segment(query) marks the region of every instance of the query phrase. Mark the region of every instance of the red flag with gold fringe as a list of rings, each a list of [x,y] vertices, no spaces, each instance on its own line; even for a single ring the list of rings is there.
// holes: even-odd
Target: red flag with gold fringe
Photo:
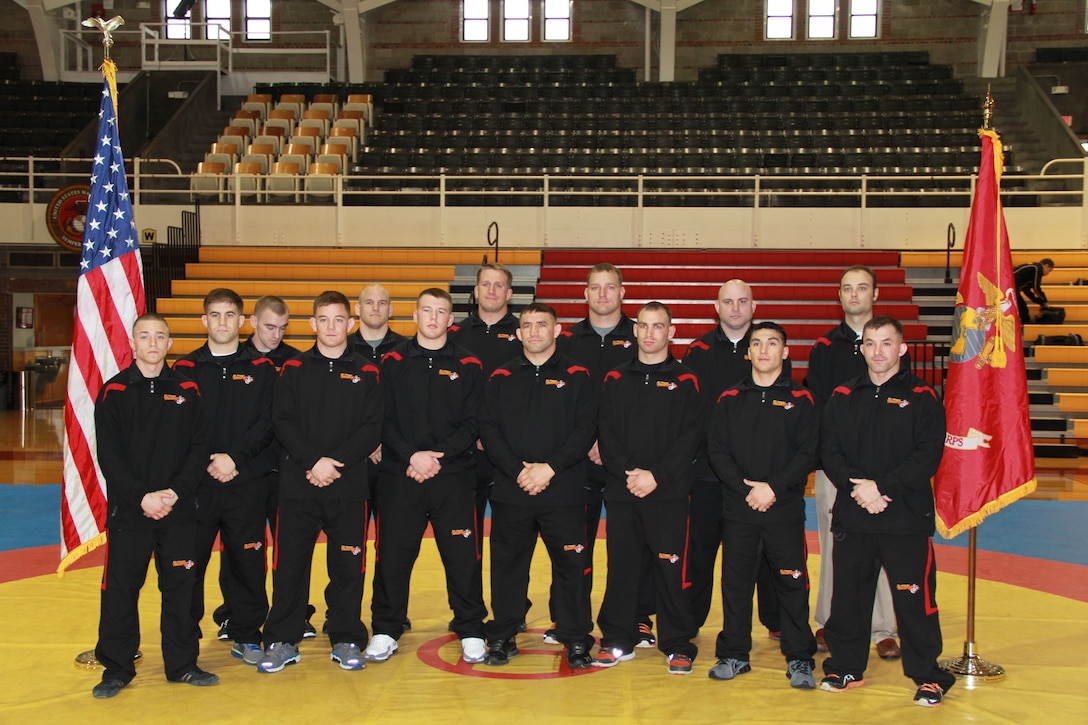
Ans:
[[[938,531],[948,539],[978,525],[987,516],[1034,491],[1036,484],[1025,369],[1009,240],[1000,197],[1000,173],[1003,166],[1003,150],[999,136],[992,130],[980,130],[982,149],[980,169],[965,240],[960,282],[957,294],[949,368],[945,384],[947,426],[944,456],[935,478],[934,489]]]

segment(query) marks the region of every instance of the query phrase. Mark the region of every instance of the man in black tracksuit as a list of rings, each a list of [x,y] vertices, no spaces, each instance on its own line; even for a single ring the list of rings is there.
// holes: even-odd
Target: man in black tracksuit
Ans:
[[[495,370],[487,384],[480,419],[481,437],[495,467],[495,483],[492,490],[491,575],[493,621],[486,623],[489,643],[488,664],[503,665],[518,651],[515,640],[518,625],[525,620],[530,567],[538,532],[552,560],[556,637],[567,646],[567,662],[574,669],[591,666],[589,650],[593,642],[589,579],[590,567],[584,511],[589,500],[586,455],[596,436],[598,391],[587,368],[556,351],[556,339],[560,330],[554,309],[542,303],[532,303],[521,312],[518,336],[523,346],[522,356]]]
[[[180,376],[164,364],[171,341],[168,326],[161,316],[150,314],[137,318],[132,330],[133,363],[104,384],[98,393],[94,415],[97,434],[97,459],[106,483],[107,551],[102,584],[99,636],[94,655],[104,667],[102,681],[91,691],[95,698],[112,698],[133,679],[140,638],[138,598],[147,574],[149,558],[154,557],[161,595],[162,652],[167,680],[201,686],[216,684],[219,678],[198,668],[199,632],[191,613],[196,554],[195,537],[196,490],[209,456],[208,433],[197,384]]]
[[[711,679],[727,680],[750,670],[752,594],[757,572],[767,560],[773,568],[781,617],[781,647],[787,661],[787,674],[793,687],[815,689],[812,671],[816,642],[809,624],[808,581],[806,561],[804,493],[810,471],[815,467],[819,428],[815,406],[810,392],[791,379],[785,330],[775,323],[763,322],[750,329],[749,356],[753,370],[744,380],[722,392],[714,409],[708,435],[710,463],[723,483],[723,555],[722,575],[723,627],[716,644],[717,664],[709,671]]]
[[[474,289],[474,298],[477,304],[477,311],[449,327],[449,339],[469,351],[483,363],[485,381],[495,369],[518,356],[521,352],[516,334],[519,324],[518,318],[509,311],[509,303],[513,293],[513,274],[506,266],[498,263],[484,263],[477,271],[477,280]],[[494,469],[491,461],[487,455],[477,455],[475,463],[476,492],[475,497],[478,519],[483,521],[494,476]]]
[[[348,300],[340,292],[326,292],[316,297],[311,325],[317,335],[314,347],[284,364],[274,392],[273,421],[276,436],[284,451],[280,464],[279,508],[275,542],[272,605],[265,631],[266,650],[257,671],[276,672],[300,660],[297,644],[303,635],[313,549],[322,530],[332,551],[325,594],[328,615],[327,630],[332,648],[330,658],[344,669],[361,670],[368,632],[360,617],[365,571],[368,483],[368,455],[380,441],[384,403],[378,368],[352,350],[346,339],[352,322]]]
[[[1043,278],[1054,270],[1054,262],[1049,258],[1045,258],[1038,262],[1028,263],[1017,266],[1014,270],[1014,280],[1017,292],[1017,301],[1020,318],[1021,326],[1031,322],[1028,300],[1037,304],[1044,308],[1048,306],[1048,300],[1042,286]]]
[[[197,561],[192,608],[194,620],[199,623],[204,614],[204,577],[217,534],[222,537],[222,560],[229,560],[231,612],[226,628],[233,654],[252,666],[263,656],[260,629],[267,615],[265,529],[268,491],[265,483],[272,468],[271,391],[277,376],[272,361],[250,349],[239,348],[239,331],[243,319],[241,298],[234,291],[218,287],[205,296],[202,321],[209,333],[206,344],[175,362],[175,370],[198,383],[202,392],[204,412],[208,418],[212,450],[206,472],[197,491]]]
[[[879,294],[875,272],[866,266],[851,266],[841,274],[838,294],[844,315],[843,322],[815,341],[810,353],[805,384],[813,394],[818,412],[822,412],[835,387],[864,373],[866,369],[865,360],[861,350],[862,332],[865,325],[873,316],[873,305]],[[819,651],[828,651],[824,628],[829,617],[833,590],[833,554],[835,539],[831,531],[831,511],[837,496],[836,488],[820,465],[815,475],[815,503],[817,518],[817,534],[821,552],[818,592],[814,615],[817,627],[816,635]],[[897,659],[900,655],[896,622],[886,575],[882,571],[873,610],[871,639],[882,659]],[[904,357],[904,367],[909,366],[909,357]]]
[[[743,280],[733,279],[720,286],[715,304],[720,323],[688,346],[683,362],[693,369],[702,383],[701,394],[710,412],[722,392],[750,375],[751,367],[748,356],[750,330],[756,305],[751,287]],[[714,566],[721,543],[723,522],[722,483],[710,468],[705,439],[700,447],[696,462],[691,500],[691,522],[689,560],[690,595],[693,602],[693,616],[697,628],[703,627],[710,610],[713,592]],[[776,636],[781,629],[773,575],[769,564],[765,562],[758,568],[757,587],[760,620],[772,636]]]
[[[359,330],[349,336],[349,341],[357,353],[368,358],[376,365],[380,367],[382,358],[404,340],[404,336],[390,329],[389,322],[393,314],[393,304],[390,294],[386,288],[379,284],[371,284],[361,289],[354,311],[360,322]],[[376,504],[378,487],[380,478],[381,444],[370,454],[369,481],[370,498],[369,503],[371,518],[375,518],[377,514]],[[406,629],[411,626],[407,619],[404,624]]]
[[[249,319],[255,333],[240,345],[239,355],[249,356],[254,359],[262,357],[272,361],[277,376],[285,362],[299,354],[300,350],[283,341],[289,319],[289,310],[285,302],[279,297],[268,295],[259,298]],[[272,466],[256,485],[266,490],[266,517],[274,540],[275,534],[275,521],[278,504],[278,467],[282,449],[274,437],[267,454]],[[219,582],[224,601],[213,613],[213,619],[219,627],[218,640],[231,640],[228,630],[231,611],[230,602],[232,598],[230,590],[232,577],[229,558],[221,556]],[[305,639],[316,636],[316,631],[309,622],[309,616],[314,610],[308,604],[304,634]],[[271,406],[271,389],[267,403]]]
[[[686,592],[688,506],[694,457],[705,431],[705,406],[700,398],[697,375],[669,355],[669,340],[675,332],[667,306],[652,301],[641,308],[635,328],[639,347],[637,358],[607,373],[602,391],[598,432],[601,457],[608,473],[605,494],[608,503],[607,536],[608,566],[606,590],[597,621],[602,633],[600,650],[594,659],[594,666],[609,667],[633,657],[638,635],[633,625],[637,614],[637,593],[642,560],[647,550],[654,558],[654,579],[659,618],[658,648],[667,655],[670,674],[690,674],[697,651],[690,599]]]
[[[839,492],[833,509],[834,554],[834,598],[825,631],[832,655],[824,662],[825,677],[820,688],[837,693],[862,684],[868,658],[870,622],[878,574],[882,565],[891,583],[894,611],[900,625],[903,672],[919,686],[914,703],[927,706],[940,705],[944,693],[955,681],[954,676],[936,665],[943,646],[935,594],[937,574],[932,543],[935,517],[931,480],[942,458],[945,435],[945,411],[935,391],[901,364],[906,350],[899,321],[889,317],[874,317],[864,326],[862,348],[868,372],[836,388],[823,413],[820,454],[826,472]]]
[[[624,293],[622,272],[611,263],[599,263],[588,272],[585,294],[588,308],[588,317],[562,331],[558,343],[559,351],[589,368],[592,379],[600,387],[606,373],[622,364],[634,359],[637,348],[633,321],[621,310]],[[596,440],[589,453],[590,504],[587,508],[586,526],[589,533],[590,561],[592,561],[596,537],[601,517],[606,475]],[[643,581],[638,594],[638,623],[640,634],[637,646],[647,648],[655,644],[652,629],[651,615],[655,609],[652,578],[653,562],[648,555],[640,577]],[[559,642],[550,629],[544,636],[544,641],[553,644]]]
[[[382,365],[383,386],[386,392],[386,408],[382,447],[382,474],[378,492],[376,568],[372,606],[374,637],[366,652],[367,660],[382,662],[396,653],[406,615],[410,579],[427,523],[431,523],[446,574],[448,597],[455,614],[450,627],[460,638],[465,662],[481,663],[486,657],[483,621],[486,615],[482,592],[480,526],[476,513],[474,497],[479,408],[484,384],[482,363],[471,352],[447,339],[452,318],[452,302],[447,291],[431,287],[420,294],[414,316],[418,333],[386,355]]]

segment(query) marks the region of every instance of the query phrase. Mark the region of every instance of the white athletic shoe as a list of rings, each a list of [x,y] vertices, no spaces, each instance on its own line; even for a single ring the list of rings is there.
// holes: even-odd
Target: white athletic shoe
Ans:
[[[380,662],[384,662],[397,652],[399,647],[397,641],[388,635],[384,634],[376,634],[370,641],[365,650],[365,658],[367,661]]]
[[[462,654],[463,660],[467,663],[482,663],[486,661],[487,650],[484,639],[476,637],[469,637],[461,640]]]

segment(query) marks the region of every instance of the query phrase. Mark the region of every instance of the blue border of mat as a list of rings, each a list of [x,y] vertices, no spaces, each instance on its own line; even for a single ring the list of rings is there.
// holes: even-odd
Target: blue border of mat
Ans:
[[[1088,566],[1088,548],[1084,544],[1085,534],[1088,530],[1088,502],[1036,501],[1020,501],[987,518],[978,531],[978,547],[983,550]],[[0,551],[6,551],[60,544],[59,519],[60,485],[0,485]],[[935,542],[967,548],[968,534],[962,534],[951,541],[935,536]],[[815,529],[815,508],[813,498],[806,500],[807,529]]]

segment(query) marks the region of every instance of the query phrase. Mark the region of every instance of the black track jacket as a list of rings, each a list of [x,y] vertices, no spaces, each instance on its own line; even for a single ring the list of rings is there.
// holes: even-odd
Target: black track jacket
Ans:
[[[360,501],[368,499],[368,456],[380,443],[384,409],[383,390],[379,384],[379,369],[365,358],[354,352],[349,344],[340,358],[330,359],[320,353],[316,345],[284,364],[274,389],[273,422],[276,437],[284,451],[280,464],[279,499],[315,498]],[[317,487],[306,481],[305,473],[321,458],[328,456],[344,463],[344,467],[338,469],[341,477],[326,487]]]
[[[751,364],[747,357],[751,331],[750,326],[742,340],[735,343],[729,340],[719,324],[699,338],[691,342],[685,353],[683,362],[695,372],[700,382],[702,395],[708,410],[708,418],[722,392],[739,383],[750,375]],[[694,476],[698,479],[712,479],[714,475],[709,464],[705,440],[698,450]]]
[[[832,530],[836,532],[933,535],[935,527],[934,503],[931,481],[943,455],[945,436],[945,410],[934,389],[902,368],[892,379],[880,386],[873,385],[867,373],[835,389],[823,412],[821,431],[821,457],[825,472],[839,491],[833,510]],[[861,508],[849,495],[853,488],[850,477],[875,480],[881,493],[893,499],[882,513],[873,515]]]
[[[107,505],[107,528],[147,528],[194,520],[195,512],[195,490],[205,471],[210,453],[206,420],[202,412],[199,385],[165,366],[157,378],[145,378],[134,362],[104,384],[97,397],[94,417],[97,435],[97,458],[106,481]],[[171,514],[158,521],[146,517],[140,505],[145,493],[170,488],[179,496]]]
[[[240,345],[236,355],[215,357],[206,344],[176,361],[173,368],[181,375],[197,382],[202,393],[204,413],[207,417],[210,434],[210,452],[228,454],[235,463],[239,475],[226,484],[218,482],[205,472],[201,482],[216,487],[238,485],[271,472],[275,466],[270,445],[273,439],[271,412],[273,389],[277,375],[272,361],[256,352],[255,348]]]
[[[607,472],[605,495],[606,501],[672,500],[686,498],[690,493],[694,455],[705,434],[705,405],[699,395],[699,382],[695,372],[670,356],[665,362],[655,365],[645,365],[633,359],[605,375],[601,397],[598,434],[600,452]],[[645,499],[638,499],[627,490],[625,470],[640,468],[653,472],[658,488]]]
[[[590,377],[588,369],[567,356],[557,352],[539,368],[523,356],[495,370],[485,387],[484,402],[480,417],[480,432],[487,454],[495,466],[495,482],[491,490],[491,500],[533,506],[562,506],[588,503],[587,480],[588,452],[596,437],[598,406],[597,386]],[[548,487],[534,497],[526,493],[515,482],[524,462],[548,463],[556,473]]]
[[[614,329],[603,338],[592,328],[588,317],[562,331],[557,341],[559,351],[567,355],[588,368],[593,380],[600,384],[607,372],[635,358],[637,351],[634,330],[634,321],[621,312],[621,320]]]
[[[406,339],[404,336],[389,328],[377,347],[372,347],[363,337],[360,329],[349,336],[349,344],[361,355],[368,358],[376,364],[380,364],[382,357]]]
[[[772,386],[758,387],[750,376],[721,394],[714,408],[709,428],[708,445],[711,466],[724,484],[723,511],[726,519],[752,523],[803,523],[805,519],[804,493],[809,473],[815,468],[819,431],[819,421],[811,392],[793,381],[788,365]],[[744,502],[750,490],[743,479],[767,482],[775,493],[776,501],[765,513],[753,510]]]
[[[413,335],[385,356],[382,363],[383,386],[385,390],[385,424],[383,432],[383,470],[405,473],[413,454],[422,449],[445,453],[440,462],[443,472],[467,471],[475,465],[476,443],[479,434],[478,415],[483,393],[484,377],[482,362],[466,349],[449,340],[440,350],[428,350],[421,347]]]
[[[489,375],[497,368],[516,358],[521,354],[522,348],[520,341],[515,333],[519,327],[519,318],[509,311],[501,320],[493,325],[488,325],[475,312],[450,327],[449,336],[450,340],[468,350],[482,362],[485,376]]]

